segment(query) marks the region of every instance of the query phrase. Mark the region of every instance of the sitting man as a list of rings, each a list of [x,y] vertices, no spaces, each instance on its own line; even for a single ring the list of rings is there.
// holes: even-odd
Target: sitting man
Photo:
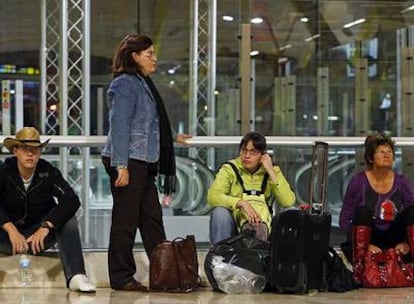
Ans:
[[[270,233],[270,228],[272,215],[270,210],[274,197],[282,207],[289,207],[294,205],[296,197],[289,184],[283,175],[279,167],[274,165],[271,156],[266,153],[266,140],[264,136],[257,132],[249,132],[242,139],[239,145],[239,156],[235,159],[223,164],[217,173],[215,178],[208,192],[207,202],[213,207],[210,216],[210,241],[213,245],[224,239],[231,237],[241,230],[245,223],[253,224],[258,223],[264,223]]]
[[[4,139],[4,145],[14,156],[5,159],[4,163],[0,165],[0,224],[3,229],[0,232],[0,252],[8,254],[15,254],[26,252],[37,254],[55,245],[57,242],[67,284],[70,290],[82,292],[95,292],[96,288],[90,282],[86,276],[77,220],[75,214],[80,205],[78,196],[62,176],[60,171],[45,160],[40,158],[42,149],[50,140],[41,143],[39,133],[34,127],[24,127],[16,133],[15,139],[9,137]]]

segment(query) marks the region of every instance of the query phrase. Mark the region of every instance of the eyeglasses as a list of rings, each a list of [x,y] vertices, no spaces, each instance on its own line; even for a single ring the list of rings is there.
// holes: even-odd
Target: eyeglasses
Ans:
[[[383,156],[388,155],[394,156],[393,155],[393,151],[391,150],[379,150],[381,151],[376,151],[375,154],[379,154]]]
[[[240,153],[243,155],[245,155],[249,154],[253,156],[257,156],[262,154],[262,152],[258,150],[254,149],[247,149],[243,148],[245,149],[241,149]]]
[[[146,57],[151,59],[155,59],[157,58],[155,52],[156,51],[151,50],[147,52],[142,52],[142,54]]]
[[[40,152],[40,147],[24,146],[18,146],[17,148],[24,152],[24,153],[29,154],[27,153],[36,154]]]

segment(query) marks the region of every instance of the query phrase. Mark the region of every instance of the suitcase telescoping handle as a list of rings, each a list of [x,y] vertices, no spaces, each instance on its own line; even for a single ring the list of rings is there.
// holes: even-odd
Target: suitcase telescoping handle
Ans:
[[[329,147],[328,143],[320,141],[315,141],[313,145],[312,157],[311,172],[310,184],[309,193],[309,203],[310,205],[308,209],[310,214],[323,214],[326,206],[327,196],[327,174],[328,152]]]

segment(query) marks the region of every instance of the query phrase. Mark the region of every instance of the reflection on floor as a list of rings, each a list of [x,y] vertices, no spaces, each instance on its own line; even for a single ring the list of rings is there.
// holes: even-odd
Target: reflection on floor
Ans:
[[[396,304],[414,303],[414,288],[367,289],[362,289],[344,293],[318,293],[310,295],[285,295],[270,293],[265,293],[253,295],[228,295],[218,292],[214,292],[208,288],[199,291],[186,294],[168,293],[145,293],[135,292],[113,291],[108,288],[99,289],[95,294],[90,295],[71,292],[64,288],[2,288],[0,291],[0,304],[43,304],[47,303],[60,304],[142,304],[153,304],[157,303],[164,304],[205,304],[209,303],[232,304],[242,304],[246,303],[261,304],[272,304],[276,303],[287,304],[315,304],[319,303],[324,304],[350,304],[354,303],[371,304],[387,303]]]

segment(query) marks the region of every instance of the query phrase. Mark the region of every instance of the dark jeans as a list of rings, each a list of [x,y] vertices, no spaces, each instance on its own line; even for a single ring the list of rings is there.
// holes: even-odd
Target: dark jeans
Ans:
[[[52,248],[57,242],[59,249],[59,254],[61,259],[67,286],[72,277],[77,274],[85,274],[85,270],[84,261],[82,253],[81,242],[79,234],[78,222],[75,216],[62,227],[58,230],[51,230],[45,240],[45,249]],[[11,244],[7,233],[3,229],[0,232],[0,252],[11,255],[12,251]],[[23,229],[19,228],[19,232],[23,234],[26,238],[33,234],[39,227],[40,223]]]
[[[106,170],[110,177],[111,189],[113,198],[112,221],[110,235],[108,258],[108,263],[110,283],[111,287],[115,289],[120,288],[132,280],[136,270],[136,266],[133,254],[133,249],[137,228],[139,228],[144,247],[148,257],[157,244],[166,239],[162,218],[162,210],[159,202],[157,189],[155,183],[155,178],[157,171],[157,165],[130,159],[128,163],[129,179],[129,184],[125,187],[115,187],[114,183],[118,175],[115,167],[111,167],[109,158],[103,157],[102,160]]]

